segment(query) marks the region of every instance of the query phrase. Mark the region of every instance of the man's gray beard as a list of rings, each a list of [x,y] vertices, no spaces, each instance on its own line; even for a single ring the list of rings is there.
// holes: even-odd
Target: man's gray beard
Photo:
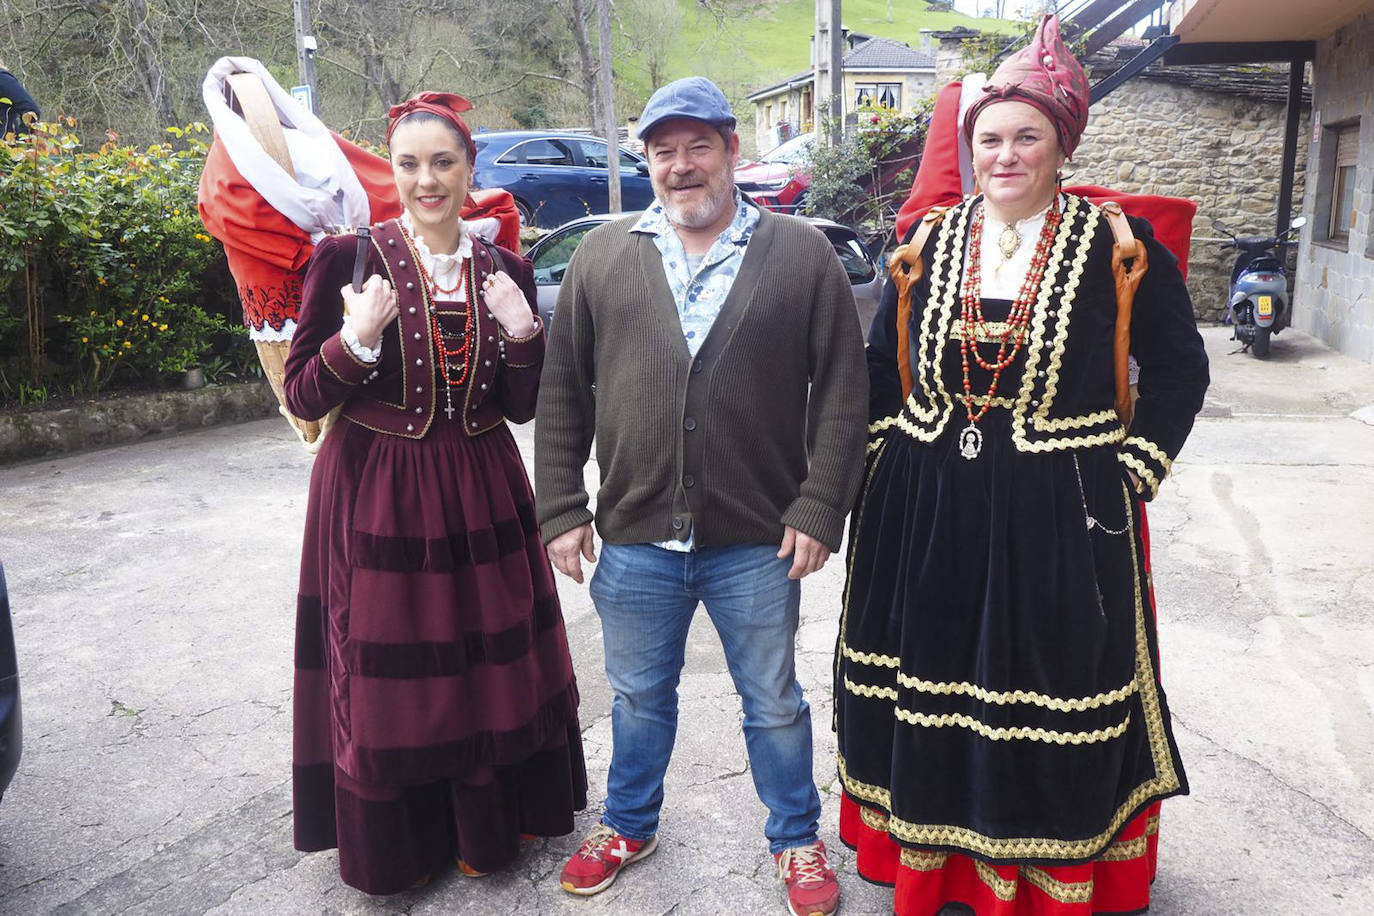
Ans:
[[[717,189],[711,188],[708,180],[708,189],[712,191],[711,195],[698,206],[690,210],[681,208],[664,200],[666,195],[659,193],[658,197],[663,206],[664,212],[671,224],[689,229],[700,229],[708,227],[717,219],[726,201],[732,200],[734,188],[732,169],[727,175],[727,180],[719,190],[719,194],[714,193]]]

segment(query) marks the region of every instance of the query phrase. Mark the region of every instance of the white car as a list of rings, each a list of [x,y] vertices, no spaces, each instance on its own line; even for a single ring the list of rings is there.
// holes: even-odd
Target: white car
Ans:
[[[597,226],[633,213],[591,215],[568,222],[543,237],[526,252],[533,264],[540,316],[547,326],[552,319],[562,279],[570,258],[585,234]],[[877,309],[882,290],[883,275],[876,261],[853,229],[825,219],[803,217],[827,236],[847,274],[852,286],[857,312],[865,338]]]

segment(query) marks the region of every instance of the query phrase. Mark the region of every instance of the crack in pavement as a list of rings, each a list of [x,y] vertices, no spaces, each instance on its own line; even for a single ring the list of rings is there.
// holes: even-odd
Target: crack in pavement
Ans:
[[[1177,713],[1173,711],[1172,716],[1174,723],[1195,737],[1204,741],[1221,753],[1248,763],[1268,776],[1281,787],[1310,802],[1325,812],[1332,818],[1356,834],[1365,845],[1374,847],[1374,836],[1332,808],[1330,804],[1314,796],[1290,782],[1270,767],[1259,761],[1221,743],[1205,733],[1189,726]]]

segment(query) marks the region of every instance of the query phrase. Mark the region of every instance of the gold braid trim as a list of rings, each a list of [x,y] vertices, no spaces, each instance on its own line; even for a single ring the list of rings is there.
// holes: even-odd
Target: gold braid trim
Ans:
[[[1066,699],[1049,696],[1031,691],[994,691],[966,682],[938,682],[923,680],[899,672],[897,678],[899,685],[927,693],[941,695],[967,695],[986,703],[1006,705],[1016,703],[1029,703],[1056,711],[1077,712],[1099,708],[1122,701],[1137,692],[1134,680],[1114,690],[1087,697]]]
[[[999,900],[1010,902],[1016,899],[1018,887],[1018,880],[1003,878],[993,866],[981,860],[974,859],[973,862],[979,878],[994,894]]]
[[[1132,718],[1129,713],[1117,726],[1089,731],[1068,732],[1019,726],[1013,727],[992,727],[972,717],[961,714],[926,715],[897,707],[893,711],[897,719],[918,726],[939,728],[949,726],[955,726],[968,729],[983,737],[996,741],[1026,739],[1061,745],[1076,745],[1096,743],[1120,737],[1127,729]],[[890,690],[890,688],[871,688],[876,691]]]
[[[845,687],[850,693],[869,698],[875,698],[891,700],[895,703],[898,699],[897,691],[893,688],[889,687],[859,684],[846,677],[843,681]]]
[[[886,813],[869,807],[860,805],[859,807],[861,820],[866,826],[875,831],[886,833],[888,828],[888,817]]]
[[[1134,860],[1145,855],[1147,851],[1148,841],[1148,835],[1143,835],[1132,840],[1116,842],[1109,846],[1097,860],[1106,862]]]
[[[1055,879],[1042,869],[1031,866],[1022,866],[1019,873],[1022,877],[1058,902],[1069,904],[1076,903],[1091,903],[1094,887],[1092,879],[1082,882],[1067,883]]]
[[[1118,460],[1135,471],[1143,483],[1149,488],[1152,498],[1157,495],[1160,483],[1153,470],[1137,457],[1127,452],[1122,451],[1117,454]]]
[[[911,849],[903,847],[901,852],[900,862],[903,867],[916,871],[924,872],[937,871],[943,868],[948,858],[948,854]]]
[[[845,658],[862,664],[878,666],[888,668],[898,668],[900,664],[900,658],[874,653],[868,653],[860,652],[842,643],[842,653]]]
[[[1154,443],[1139,436],[1129,436],[1122,445],[1125,447],[1134,447],[1144,452],[1159,463],[1166,474],[1171,468],[1173,462],[1166,452]]]
[[[1048,366],[1045,387],[1032,419],[1032,426],[1039,431],[1055,431],[1047,423],[1050,409],[1056,395],[1070,327],[1070,321],[1077,293],[1100,218],[1096,212],[1090,210],[1084,226],[1083,235],[1069,269],[1069,276],[1064,282],[1059,308],[1055,312],[1055,335]],[[1054,248],[1057,258],[1062,260],[1069,233],[1065,233]],[[1052,287],[1047,281],[1040,291],[1040,302],[1047,302]],[[1079,215],[1081,200],[1075,199],[1071,209],[1075,219]]]
[[[1108,409],[1084,415],[1061,417],[1043,420],[1037,415],[1035,423],[1037,429],[1049,432],[1060,432],[1071,429],[1077,429],[1094,426],[1110,422],[1117,422],[1117,416],[1114,409]]]

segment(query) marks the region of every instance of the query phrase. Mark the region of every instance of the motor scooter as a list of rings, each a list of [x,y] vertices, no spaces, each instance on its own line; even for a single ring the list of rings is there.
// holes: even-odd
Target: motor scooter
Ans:
[[[1237,236],[1220,220],[1213,220],[1212,229],[1228,237],[1223,247],[1239,249],[1231,275],[1228,321],[1234,325],[1233,338],[1242,342],[1242,352],[1248,348],[1257,358],[1265,358],[1269,355],[1271,336],[1291,324],[1291,310],[1289,301],[1285,260],[1286,248],[1298,244],[1288,236],[1306,224],[1306,217],[1296,217],[1284,232],[1277,236]]]

